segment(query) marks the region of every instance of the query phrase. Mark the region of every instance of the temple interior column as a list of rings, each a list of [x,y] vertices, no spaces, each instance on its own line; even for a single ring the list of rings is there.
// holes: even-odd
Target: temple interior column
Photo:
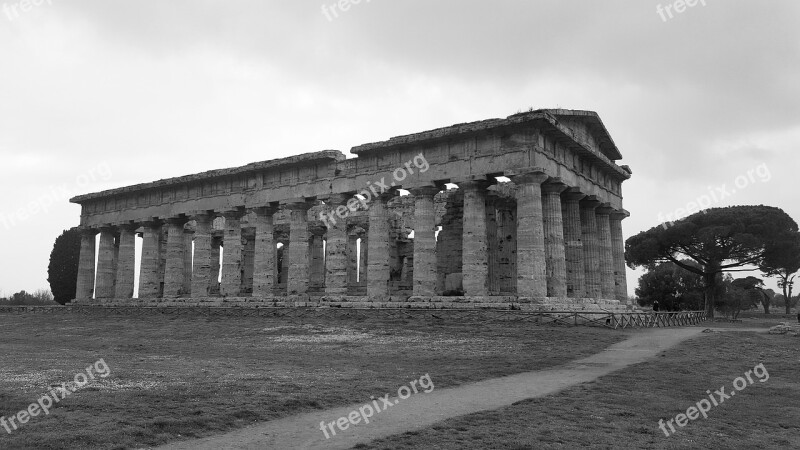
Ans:
[[[490,185],[489,181],[477,180],[458,183],[459,188],[463,189],[462,270],[462,283],[465,296],[488,296],[489,264],[489,252],[487,228],[486,190]]]
[[[212,231],[211,258],[211,268],[209,282],[209,294],[214,295],[220,295],[221,285],[220,287],[221,267],[221,263],[220,258],[223,250],[222,245],[224,236],[214,236]]]
[[[184,226],[186,222],[186,218],[171,218],[167,220],[167,253],[166,264],[164,272],[164,285],[163,298],[176,298],[183,294],[185,253],[186,251],[185,247]]]
[[[92,299],[94,295],[95,281],[95,270],[96,240],[97,230],[84,228],[80,230],[81,238],[81,244],[78,265],[78,273],[75,298],[77,300],[85,300]]]
[[[309,269],[309,292],[324,292],[325,288],[326,257],[325,256],[325,231],[316,229],[316,227],[309,227],[310,240],[309,249],[310,256]]]
[[[287,202],[286,206],[290,211],[290,243],[288,249],[288,259],[287,292],[290,295],[303,295],[308,292],[309,280],[309,249],[308,214],[309,204],[304,201]]]
[[[575,298],[582,297],[586,294],[584,253],[582,239],[581,214],[579,201],[587,196],[574,188],[570,188],[562,194],[562,214],[564,225],[565,257],[566,265],[566,284],[568,297]]]
[[[359,236],[355,230],[350,230],[347,235],[346,260],[346,275],[348,291],[351,287],[356,289],[358,282],[358,263],[359,259],[358,248],[358,242]]]
[[[549,177],[541,171],[532,171],[510,177],[517,186],[517,295],[524,297],[547,297],[546,263],[541,184]]]
[[[100,236],[97,263],[96,298],[113,298],[115,294],[115,274],[116,270],[115,263],[115,236],[116,230],[111,227],[105,227],[101,229]]]
[[[436,238],[437,282],[437,295],[444,295],[451,296],[464,295],[463,276],[464,196],[463,190],[457,189],[443,192],[434,197],[434,204],[436,204],[436,198],[442,196],[444,200],[444,212],[439,223],[441,227]]]
[[[191,296],[192,275],[193,265],[193,245],[194,233],[185,229],[183,234],[184,242],[184,253],[183,276],[183,281],[181,289],[183,295]]]
[[[283,243],[283,247],[279,250],[280,254],[280,263],[278,277],[282,292],[284,294],[288,292],[288,285],[289,263],[289,241]]]
[[[346,217],[350,212],[346,205],[351,196],[344,194],[337,194],[323,199],[326,205],[327,220],[324,221],[327,228],[325,267],[325,294],[329,296],[342,296],[347,295],[348,287],[348,242]]]
[[[143,230],[143,236],[138,294],[139,298],[158,298],[160,289],[160,275],[159,270],[160,266],[161,244],[161,223],[157,221],[147,221],[142,224]]]
[[[220,294],[224,297],[235,297],[240,295],[242,279],[242,237],[241,220],[242,212],[237,210],[223,212],[225,226],[223,246],[222,269],[222,278],[220,288]]]
[[[205,212],[193,214],[192,218],[196,223],[194,237],[194,250],[191,285],[191,295],[195,298],[209,297],[212,274],[212,240],[211,229],[213,217]]]
[[[596,215],[595,210],[601,203],[594,196],[590,196],[583,199],[580,203],[582,238],[584,261],[585,283],[586,288],[585,297],[598,299],[602,296],[600,265],[600,254]]]
[[[622,221],[630,215],[625,209],[613,212],[610,216],[610,228],[612,252],[614,264],[615,299],[627,303],[627,286],[625,256],[625,245],[622,228]]]
[[[563,298],[567,297],[566,274],[566,261],[563,223],[561,201],[561,193],[568,187],[558,179],[551,179],[542,185],[543,205],[543,217],[545,241],[545,247],[547,286],[547,296]]]
[[[270,207],[255,208],[256,220],[254,259],[253,292],[253,297],[268,297],[272,295],[275,284],[275,275],[276,247],[274,239],[274,233],[273,216],[276,210]]]
[[[383,194],[372,199],[369,210],[369,225],[367,243],[368,247],[367,278],[367,295],[372,299],[388,299],[389,291],[389,282],[391,277],[390,268],[390,244],[389,225],[387,209],[387,203],[391,196]]]
[[[120,299],[129,299],[133,297],[134,289],[135,263],[135,226],[129,225],[124,225],[119,227],[119,250],[117,263],[115,292],[114,297]]]
[[[255,229],[252,227],[242,228],[241,266],[240,285],[239,295],[243,296],[247,295],[252,296],[254,277],[255,240]]]
[[[366,288],[368,281],[367,265],[369,258],[369,248],[368,237],[365,231],[361,238],[360,242],[359,261],[359,278],[358,283],[360,288],[362,289]]]
[[[435,295],[437,280],[437,259],[435,250],[436,246],[435,230],[436,232],[435,219],[434,197],[440,190],[436,187],[431,186],[412,189],[411,193],[415,198],[414,221],[414,249],[413,272],[413,296],[419,296],[430,297]]]
[[[596,216],[598,232],[598,240],[602,299],[616,299],[614,275],[614,266],[609,215],[615,210],[607,204],[604,204],[596,209]]]

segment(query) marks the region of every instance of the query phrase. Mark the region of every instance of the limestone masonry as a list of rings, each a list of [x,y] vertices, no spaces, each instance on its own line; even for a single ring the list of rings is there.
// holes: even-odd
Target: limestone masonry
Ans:
[[[629,168],[614,163],[623,158],[596,112],[589,111],[547,109],[428,131],[355,147],[349,160],[340,151],[322,151],[78,196],[70,201],[81,205],[82,242],[75,303],[109,305],[419,307],[485,307],[531,309],[624,309],[627,295],[621,221],[629,215],[622,207],[621,183],[631,177]],[[137,299],[133,298],[136,236],[143,237]]]

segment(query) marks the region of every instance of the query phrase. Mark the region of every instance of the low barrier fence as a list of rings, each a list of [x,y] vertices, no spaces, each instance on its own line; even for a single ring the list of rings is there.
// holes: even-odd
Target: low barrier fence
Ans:
[[[615,329],[675,327],[696,325],[708,320],[704,311],[676,312],[621,312],[599,311],[525,311],[505,309],[431,309],[397,308],[349,308],[327,307],[273,307],[253,308],[231,307],[167,307],[73,306],[0,306],[0,314],[25,314],[29,313],[50,314],[66,313],[92,315],[143,316],[154,315],[224,317],[265,317],[282,318],[292,321],[299,321],[324,319],[363,320],[374,319],[395,320],[468,321],[521,321],[544,325],[548,324],[566,326],[595,326]]]

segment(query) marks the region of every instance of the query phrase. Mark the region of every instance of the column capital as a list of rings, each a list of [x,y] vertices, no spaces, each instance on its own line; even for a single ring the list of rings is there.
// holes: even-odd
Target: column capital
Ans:
[[[328,195],[318,197],[319,200],[323,201],[326,205],[333,206],[337,206],[346,204],[350,199],[354,198],[356,192],[346,192],[344,193],[326,194]]]
[[[571,187],[565,190],[561,195],[564,200],[569,201],[579,201],[587,197],[587,194],[581,192],[579,188]]]
[[[432,197],[439,193],[441,190],[439,187],[431,185],[427,186],[410,187],[408,188],[409,192],[415,197]]]
[[[590,209],[594,209],[601,205],[602,203],[596,196],[590,195],[584,198],[580,203],[581,208]]]
[[[387,203],[398,195],[400,189],[396,187],[391,187],[391,188],[383,192],[377,194],[377,196],[373,196],[370,200],[369,198],[368,201],[378,200],[384,203]]]
[[[171,225],[184,225],[190,220],[184,214],[180,214],[178,215],[164,218],[164,222]]]
[[[227,219],[239,219],[244,216],[246,212],[243,207],[237,207],[233,208],[219,210],[215,210],[213,214],[217,217],[223,217]]]
[[[101,224],[98,228],[101,233],[106,232],[115,232],[119,229],[116,225],[109,223],[104,223],[106,224]]]
[[[161,226],[164,222],[160,219],[157,217],[151,217],[140,220],[139,223],[141,226],[146,227],[153,228]]]
[[[119,230],[123,230],[131,232],[136,230],[140,226],[139,224],[132,221],[125,221],[127,222],[122,222],[115,224],[115,227]]]
[[[603,203],[598,207],[596,209],[596,214],[601,215],[609,215],[616,211],[615,209],[610,206],[610,203]]]
[[[290,199],[281,201],[280,205],[284,208],[291,211],[308,211],[314,205],[304,198],[298,198],[296,199]]]
[[[194,220],[212,219],[216,216],[213,210],[198,210],[196,211],[189,211],[186,215],[189,219]]]
[[[100,230],[96,228],[87,226],[82,226],[78,228],[78,230],[81,235],[92,236],[96,236],[99,232]]]
[[[557,177],[552,177],[542,184],[542,188],[543,192],[548,193],[560,194],[568,188],[568,185],[564,183],[562,179]]]
[[[468,179],[456,182],[454,183],[458,185],[459,189],[463,189],[465,191],[487,191],[490,186],[494,184],[491,181],[483,179]]]
[[[623,209],[619,209],[621,210],[615,210],[610,214],[610,218],[614,220],[618,220],[621,221],[625,219],[630,216],[630,214],[627,210]]]
[[[506,175],[510,180],[516,184],[540,184],[547,180],[549,177],[545,172],[543,168],[533,167],[529,168],[506,171]]]
[[[275,214],[279,210],[279,206],[276,204],[269,204],[271,205],[252,207],[247,210],[254,213],[258,216],[271,216]]]

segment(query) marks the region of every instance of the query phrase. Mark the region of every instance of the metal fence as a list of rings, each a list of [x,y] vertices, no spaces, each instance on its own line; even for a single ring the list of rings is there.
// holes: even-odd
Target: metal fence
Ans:
[[[706,313],[701,311],[681,312],[621,312],[599,311],[526,311],[501,309],[426,309],[404,308],[351,308],[329,307],[265,307],[255,308],[233,307],[171,307],[35,306],[0,306],[0,314],[54,314],[65,313],[108,316],[140,316],[161,315],[195,317],[270,317],[302,322],[324,319],[357,320],[426,320],[434,322],[458,321],[463,322],[527,322],[544,325],[548,324],[560,326],[595,326],[615,329],[671,327],[696,325],[707,320]]]

